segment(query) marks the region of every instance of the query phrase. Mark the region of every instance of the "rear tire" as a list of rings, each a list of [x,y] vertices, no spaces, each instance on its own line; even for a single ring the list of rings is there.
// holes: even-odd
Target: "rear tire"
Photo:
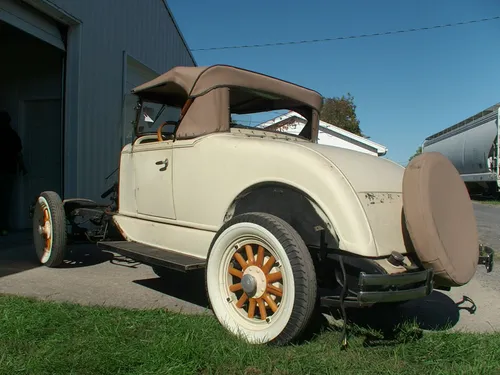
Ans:
[[[264,344],[285,345],[299,338],[308,326],[314,310],[317,296],[317,286],[315,269],[308,249],[299,234],[285,221],[275,216],[264,213],[246,213],[235,217],[223,225],[214,237],[209,251],[205,276],[208,297],[212,308],[219,322],[230,332],[253,344]]]
[[[52,268],[59,267],[62,263],[66,254],[67,237],[66,228],[66,221],[64,207],[61,199],[57,193],[51,191],[47,191],[40,194],[34,206],[33,219],[33,234],[35,249],[39,262],[44,265]]]

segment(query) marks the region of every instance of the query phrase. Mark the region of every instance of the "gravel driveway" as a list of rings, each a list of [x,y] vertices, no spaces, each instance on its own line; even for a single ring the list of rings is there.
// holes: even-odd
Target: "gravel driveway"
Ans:
[[[474,203],[474,208],[476,213],[477,223],[480,238],[484,243],[497,249],[500,249],[500,205],[493,205],[484,203]]]
[[[188,275],[172,271],[171,276],[167,281],[159,279],[148,266],[136,263],[112,253],[97,251],[94,246],[79,246],[77,251],[71,255],[71,263],[61,269],[50,269],[38,266],[31,243],[30,232],[0,239],[0,293],[37,297],[43,299],[74,302],[84,304],[138,308],[161,308],[189,313],[208,313],[203,281],[203,272]],[[436,291],[426,299],[409,302],[390,312],[385,311],[381,316],[370,311],[371,322],[394,321],[399,319],[416,318],[423,328],[433,330],[442,329],[447,325],[451,325],[453,330],[465,330],[481,332],[500,331],[500,270],[497,265],[492,273],[486,274],[484,266],[480,266],[474,279],[464,287],[454,289],[450,292]],[[474,203],[481,241],[500,251],[500,207]]]

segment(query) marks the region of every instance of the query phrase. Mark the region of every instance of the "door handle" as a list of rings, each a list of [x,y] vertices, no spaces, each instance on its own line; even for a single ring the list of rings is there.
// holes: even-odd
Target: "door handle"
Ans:
[[[168,166],[168,158],[163,161],[158,161],[154,164],[159,165],[163,165]]]
[[[165,171],[168,166],[168,158],[164,159],[166,160],[160,161],[158,161],[154,164],[159,165],[164,165],[164,167],[160,168],[160,171]]]

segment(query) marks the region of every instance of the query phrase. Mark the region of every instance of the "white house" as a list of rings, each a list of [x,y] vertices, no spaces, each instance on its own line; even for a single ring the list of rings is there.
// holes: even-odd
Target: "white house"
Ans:
[[[15,228],[29,228],[30,224],[28,213],[29,205],[40,191],[53,189],[65,197],[83,197],[99,200],[99,195],[108,187],[105,178],[119,166],[119,155],[122,145],[130,140],[131,110],[135,100],[129,93],[131,88],[153,78],[177,65],[192,66],[196,65],[165,0],[0,0],[0,44],[2,48],[0,62],[0,108],[8,110],[13,120],[13,126],[22,139],[25,159],[29,174],[20,178],[15,192],[12,222]]]
[[[385,146],[381,145],[366,138],[359,136],[328,123],[320,120],[318,139],[318,143],[321,144],[345,148],[378,156],[382,156],[386,154],[388,150]],[[276,117],[258,125],[257,128],[265,128],[271,126],[278,131],[285,131],[291,134],[299,134],[305,124],[306,118],[295,112],[291,111]]]

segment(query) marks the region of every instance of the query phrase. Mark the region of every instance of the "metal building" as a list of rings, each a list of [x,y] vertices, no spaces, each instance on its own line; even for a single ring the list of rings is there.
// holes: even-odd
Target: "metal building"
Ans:
[[[18,185],[15,192],[12,222],[13,228],[30,228],[29,205],[41,190],[55,190],[65,197],[82,197],[96,199],[108,186],[104,178],[119,166],[119,153],[123,145],[131,139],[131,113],[135,100],[129,93],[131,88],[151,79],[177,65],[192,66],[196,64],[166,2],[162,0],[0,0],[0,41],[2,48],[0,63],[0,109],[7,109],[13,120],[13,127],[22,139],[28,174],[18,178]]]

